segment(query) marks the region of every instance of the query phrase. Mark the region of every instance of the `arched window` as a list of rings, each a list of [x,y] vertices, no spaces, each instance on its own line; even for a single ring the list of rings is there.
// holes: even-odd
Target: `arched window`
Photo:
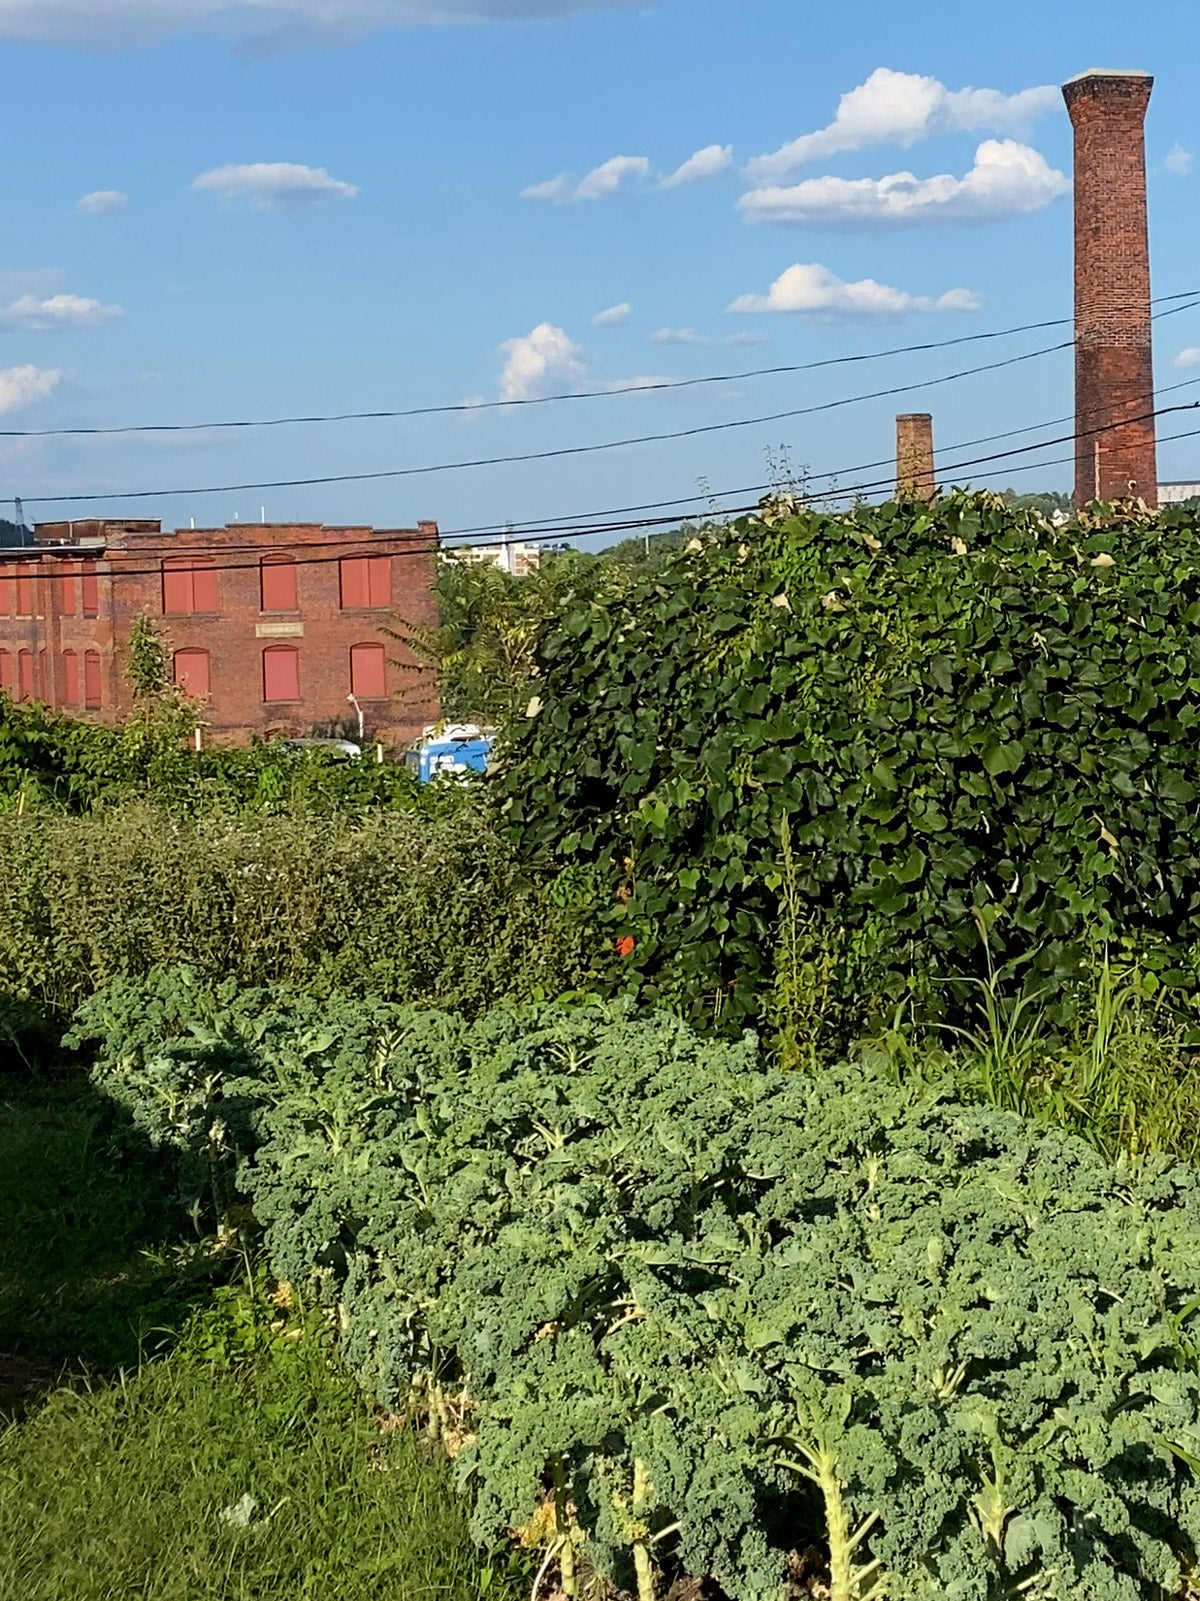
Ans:
[[[218,576],[214,559],[202,557],[171,557],[162,562],[163,609],[164,615],[182,615],[218,612]]]
[[[77,707],[80,703],[79,661],[76,651],[68,649],[62,653],[63,669],[63,701],[66,706]]]
[[[210,692],[210,653],[204,648],[187,648],[176,651],[173,658],[173,679],[189,696],[196,698],[208,696]]]
[[[0,648],[0,690],[11,694],[13,687],[13,666],[11,653],[7,650]]]
[[[382,699],[387,697],[385,648],[382,643],[359,643],[350,648],[350,666],[351,694],[364,699]]]
[[[294,557],[270,555],[262,558],[260,565],[260,582],[261,610],[265,612],[294,612],[298,610],[297,567]]]
[[[299,701],[300,697],[299,652],[297,648],[289,645],[267,646],[263,651],[263,698],[265,702]]]
[[[32,651],[26,649],[18,652],[17,692],[17,699],[24,700],[32,699],[34,694],[34,656]]]
[[[102,674],[100,652],[89,649],[85,654],[84,663],[84,703],[87,710],[98,710],[102,706]]]

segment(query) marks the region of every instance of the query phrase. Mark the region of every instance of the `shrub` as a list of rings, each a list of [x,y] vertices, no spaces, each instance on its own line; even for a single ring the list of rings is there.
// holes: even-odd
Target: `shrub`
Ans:
[[[650,1596],[652,1559],[715,1577],[736,1601],[777,1594],[789,1553],[825,1536],[832,1601],[947,1596],[984,1601],[1020,1594],[1069,1601],[1140,1601],[1177,1595],[1200,1538],[1199,1186],[1192,1169],[1155,1158],[1135,1173],[1108,1164],[1084,1143],[991,1109],[968,1108],[928,1085],[867,1077],[857,1064],[815,1079],[761,1072],[754,1042],[706,1042],[666,1014],[637,1017],[627,1004],[499,1010],[475,1021],[401,1009],[330,1008],[317,1029],[307,1002],[248,996],[174,1041],[139,1025],[134,1049],[108,1038],[96,1080],[155,1118],[174,1098],[195,1110],[180,1138],[208,1140],[225,1107],[227,1129],[278,1275],[311,1284],[338,1313],[345,1357],[391,1407],[420,1403],[457,1437],[460,1480],[474,1492],[476,1536],[524,1523],[552,1487],[544,1523],[570,1595],[581,1541],[603,1573]]]
[[[85,817],[0,814],[0,969],[12,994],[67,1014],[92,990],[121,975],[142,975],[157,965],[185,963],[209,979],[229,976],[244,984],[288,982],[322,993],[335,990],[479,1010],[501,995],[567,987],[578,968],[576,942],[567,914],[547,907],[488,823],[469,805],[435,816],[379,812],[353,823],[344,817],[217,815],[183,819],[148,805],[130,804]]]
[[[785,924],[785,995],[797,972],[853,1024],[914,999],[925,1016],[939,1015],[947,992],[934,979],[986,973],[985,943],[996,968],[1025,957],[1032,987],[1050,984],[1069,1013],[1071,981],[1099,943],[1128,941],[1175,987],[1196,988],[1186,955],[1200,933],[1200,849],[1195,821],[1200,788],[1200,522],[1190,513],[1054,529],[1038,515],[982,495],[951,497],[932,509],[893,504],[843,515],[773,512],[707,532],[662,572],[578,604],[542,636],[528,716],[511,732],[504,823],[525,859],[601,878],[609,949],[619,938],[630,956],[610,965],[613,984],[686,1004],[695,1019],[720,1013],[733,1025],[763,1016],[777,980],[773,949]]]

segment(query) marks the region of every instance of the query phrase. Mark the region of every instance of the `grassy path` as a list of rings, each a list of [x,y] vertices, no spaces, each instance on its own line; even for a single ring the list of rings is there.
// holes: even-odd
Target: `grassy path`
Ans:
[[[213,1286],[214,1269],[173,1213],[152,1160],[132,1148],[114,1155],[108,1122],[80,1083],[34,1083],[10,1075],[0,1110],[0,1355],[0,1422],[0,1601],[369,1601],[512,1601],[528,1587],[522,1563],[502,1552],[490,1560],[472,1546],[447,1463],[427,1460],[408,1430],[383,1431],[355,1386],[332,1368],[319,1330],[282,1326],[272,1308],[248,1291]]]

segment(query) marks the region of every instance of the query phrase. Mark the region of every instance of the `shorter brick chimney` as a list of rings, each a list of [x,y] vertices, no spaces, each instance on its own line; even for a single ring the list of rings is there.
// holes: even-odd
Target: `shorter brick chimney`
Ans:
[[[933,420],[931,414],[902,414],[897,417],[897,461],[896,496],[898,500],[914,500],[932,504],[936,497],[936,489],[933,435]]]

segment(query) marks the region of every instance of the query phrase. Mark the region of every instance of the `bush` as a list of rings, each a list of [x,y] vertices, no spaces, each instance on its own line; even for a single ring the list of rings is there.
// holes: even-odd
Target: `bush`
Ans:
[[[735,1601],[777,1595],[789,1554],[824,1536],[832,1601],[863,1601],[871,1594],[987,1601],[1018,1594],[1068,1601],[1139,1601],[1176,1596],[1200,1541],[1200,1186],[1192,1169],[1155,1158],[1135,1173],[1110,1165],[1083,1143],[994,1110],[965,1107],[931,1086],[866,1077],[860,1064],[815,1079],[761,1072],[755,1043],[704,1042],[676,1019],[600,1004],[492,1012],[473,1023],[438,1013],[331,1008],[316,1030],[309,1004],[280,996],[233,1003],[183,1040],[110,1031],[96,1080],[165,1129],[164,1108],[189,1109],[174,1138],[227,1163],[235,1147],[276,1274],[312,1285],[337,1310],[345,1357],[390,1407],[422,1405],[460,1448],[459,1479],[474,1492],[476,1537],[525,1523],[552,1486],[541,1520],[571,1595],[581,1543],[603,1573],[650,1596],[652,1559],[716,1578]],[[156,996],[127,991],[120,1004],[131,1016],[149,1016]],[[96,1000],[82,1023],[92,1033],[107,1002]]]
[[[199,707],[172,690],[140,698],[135,711],[120,725],[110,726],[55,713],[38,704],[15,704],[0,692],[0,810],[82,812],[140,799],[181,814],[221,811],[333,813],[385,808],[416,810],[437,816],[452,803],[448,790],[423,788],[404,766],[391,761],[342,760],[316,748],[293,750],[279,743],[256,741],[247,746],[209,746],[197,753],[190,748]]]
[[[894,504],[840,515],[780,511],[707,532],[662,572],[574,606],[542,638],[529,715],[511,733],[504,821],[524,859],[600,878],[608,939],[629,953],[612,981],[687,1006],[695,1020],[718,1013],[733,1025],[762,1017],[780,983],[788,1009],[821,1001],[850,1028],[914,999],[924,1016],[940,1015],[948,992],[935,981],[1027,959],[1030,986],[1051,985],[1068,1015],[1072,981],[1100,944],[1127,942],[1173,987],[1196,988],[1189,952],[1200,935],[1200,743],[1200,522],[1190,513],[1054,529],[1038,515],[982,495],[951,497],[932,509]]]
[[[185,963],[210,980],[228,976],[243,984],[293,983],[319,994],[336,990],[478,1010],[502,995],[561,989],[577,969],[577,943],[565,913],[554,912],[526,882],[510,851],[474,808],[459,805],[440,816],[383,812],[359,820],[305,816],[180,818],[148,805],[130,804],[85,817],[0,814],[0,967],[11,995],[68,1014],[94,989],[121,975],[143,975],[157,965]]]

